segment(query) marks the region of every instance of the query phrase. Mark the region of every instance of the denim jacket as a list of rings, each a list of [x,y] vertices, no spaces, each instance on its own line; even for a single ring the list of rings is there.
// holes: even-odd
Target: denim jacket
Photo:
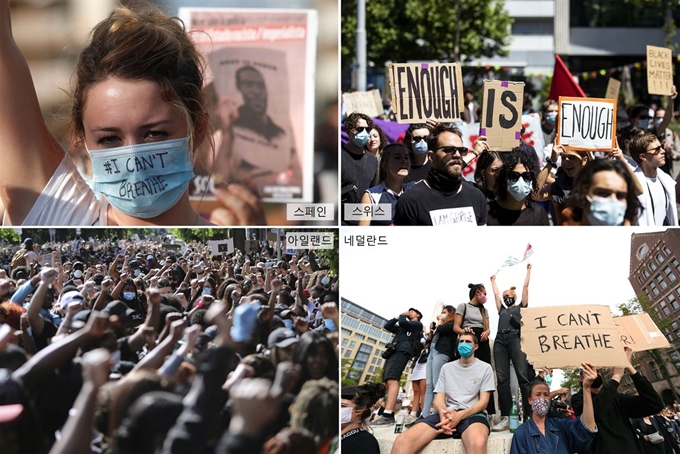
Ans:
[[[570,454],[576,452],[585,452],[593,440],[597,431],[591,431],[582,421],[580,417],[574,420],[569,419],[547,418],[545,422],[546,436],[542,434],[532,419],[519,426],[513,437],[510,454]]]

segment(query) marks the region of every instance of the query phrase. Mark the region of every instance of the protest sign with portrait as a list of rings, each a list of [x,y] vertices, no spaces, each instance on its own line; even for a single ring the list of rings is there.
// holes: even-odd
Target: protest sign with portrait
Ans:
[[[229,9],[181,8],[180,14],[198,47],[204,54],[208,63],[204,85],[204,94],[209,106],[213,129],[214,155],[206,147],[202,156],[207,163],[206,169],[194,179],[190,195],[200,199],[205,189],[210,194],[218,182],[240,183],[254,189],[262,201],[310,201],[312,197],[313,165],[314,91],[315,44],[317,32],[317,13],[309,10]]]
[[[600,367],[625,367],[628,363],[618,329],[613,320],[608,306],[596,305],[571,305],[569,306],[554,306],[522,308],[521,348],[526,353],[528,361],[537,369],[545,367],[550,368],[576,368],[584,361],[596,364]]]

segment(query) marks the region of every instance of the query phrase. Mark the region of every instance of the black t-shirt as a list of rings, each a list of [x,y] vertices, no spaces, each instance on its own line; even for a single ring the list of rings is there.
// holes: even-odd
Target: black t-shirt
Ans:
[[[357,225],[358,221],[350,221],[348,222],[344,220],[344,203],[360,203],[363,194],[368,188],[372,186],[376,178],[378,166],[378,160],[373,154],[366,151],[361,155],[357,155],[350,152],[343,146],[342,150],[341,165],[341,197],[342,207],[341,211],[342,215],[341,222],[344,224],[350,224]]]
[[[341,441],[341,454],[380,454],[380,448],[377,439],[369,432],[362,428],[361,428],[351,430],[342,436]]]
[[[568,198],[573,187],[573,178],[568,177],[564,170],[560,167],[557,171],[555,176],[555,180],[551,186],[551,196],[554,203],[565,203]]]
[[[451,225],[459,223],[475,223],[483,226],[487,221],[487,205],[486,198],[482,192],[470,184],[463,182],[459,191],[450,195],[445,195],[428,187],[425,182],[419,182],[403,194],[397,203],[394,219],[394,225]]]
[[[524,225],[541,225],[548,226],[549,222],[545,210],[533,201],[529,201],[529,205],[524,210],[509,210],[500,206],[496,200],[488,202],[488,217],[487,221],[488,225],[499,225],[503,226]]]
[[[420,166],[416,166],[412,165],[408,176],[404,179],[404,183],[413,182],[417,182],[426,178],[427,178],[429,172],[431,168],[431,162],[427,159],[424,164]]]

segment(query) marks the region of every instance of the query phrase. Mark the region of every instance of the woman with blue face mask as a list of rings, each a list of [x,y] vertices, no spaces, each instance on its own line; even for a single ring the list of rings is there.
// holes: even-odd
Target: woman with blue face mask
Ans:
[[[598,159],[587,165],[577,178],[567,203],[568,208],[563,213],[567,220],[564,225],[604,225],[608,226],[621,225],[632,225],[642,208],[636,193],[635,179],[625,163],[617,159]]]
[[[495,181],[495,187],[496,199],[489,201],[488,206],[487,225],[502,225],[506,226],[513,225],[549,225],[547,215],[544,209],[530,198],[537,188],[536,177],[536,169],[529,157],[518,148],[514,148],[512,152],[503,154],[504,161]]]
[[[201,56],[181,24],[151,6],[133,10],[122,7],[115,10],[93,29],[90,42],[80,54],[76,65],[68,149],[86,150],[91,162],[91,180],[86,182],[70,156],[45,125],[27,64],[12,36],[9,0],[0,0],[0,91],[3,95],[0,117],[0,129],[4,141],[0,180],[5,225],[205,225],[210,223],[200,217],[189,200],[189,184],[193,178],[197,149],[210,138],[209,116],[205,106]],[[214,193],[223,206],[213,212],[213,220],[218,223],[256,225],[266,224],[259,199],[244,187],[231,185]]]

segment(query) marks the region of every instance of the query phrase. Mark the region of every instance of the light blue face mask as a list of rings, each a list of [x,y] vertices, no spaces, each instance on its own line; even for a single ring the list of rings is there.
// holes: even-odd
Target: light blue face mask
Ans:
[[[638,127],[644,130],[646,130],[648,129],[650,124],[650,120],[648,119],[638,119],[637,124]]]
[[[289,319],[284,319],[283,322],[287,329],[293,329],[293,321]]]
[[[354,136],[353,140],[355,144],[356,145],[360,147],[364,147],[367,143],[370,138],[370,135],[368,131],[364,130],[361,131]]]
[[[518,180],[514,181],[508,181],[508,192],[515,200],[520,201],[524,200],[531,192],[533,188],[531,182],[526,182],[521,176]]]
[[[333,320],[331,319],[324,319],[324,324],[326,328],[333,332],[337,331],[337,328]]]
[[[590,202],[590,210],[587,216],[587,218],[591,225],[603,225],[608,226],[621,225],[624,220],[627,204],[616,199],[610,198],[596,197],[592,198],[586,195],[586,199]]]
[[[550,112],[546,114],[546,121],[551,124],[554,125],[556,122],[557,117],[558,113],[556,112]]]
[[[414,144],[413,148],[415,153],[420,156],[425,155],[428,151],[428,147],[427,142],[423,139]]]
[[[125,214],[144,219],[155,217],[167,211],[179,201],[194,175],[188,144],[190,138],[186,138],[100,150],[90,151],[93,174],[91,186],[94,192],[103,194],[113,207]]]
[[[473,347],[472,344],[464,343],[459,343],[457,349],[462,358],[468,358],[472,355],[473,351]]]
[[[124,299],[129,301],[134,299],[136,295],[136,292],[123,292],[123,295]]]
[[[202,291],[202,295],[211,295],[212,288],[208,287],[204,287]]]

